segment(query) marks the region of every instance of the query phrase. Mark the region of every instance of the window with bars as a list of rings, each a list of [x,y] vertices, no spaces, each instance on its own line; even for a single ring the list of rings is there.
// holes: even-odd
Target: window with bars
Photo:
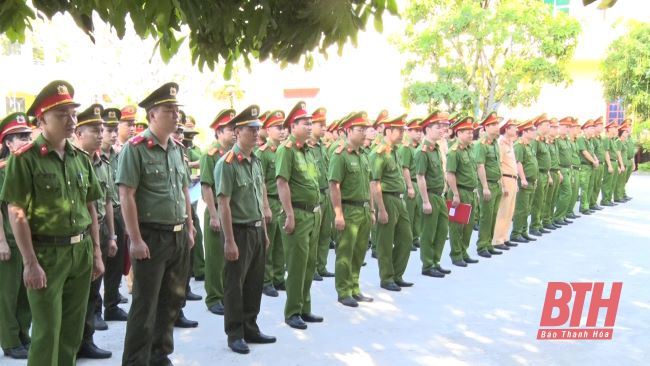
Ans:
[[[615,121],[620,124],[625,118],[625,112],[624,114],[622,99],[618,98],[617,100],[610,102],[607,106],[607,122],[611,121]]]
[[[545,3],[552,7],[554,16],[558,12],[563,12],[567,14],[569,14],[570,2],[570,0],[544,0]]]

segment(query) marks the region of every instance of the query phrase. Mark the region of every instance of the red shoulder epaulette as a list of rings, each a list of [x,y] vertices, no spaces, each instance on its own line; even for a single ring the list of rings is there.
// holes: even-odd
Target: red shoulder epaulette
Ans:
[[[428,151],[428,147],[427,145],[423,143],[422,146],[421,151],[425,152]]]
[[[142,135],[137,135],[130,139],[129,142],[130,143],[134,145],[135,145],[139,144],[145,140],[145,137]]]
[[[266,143],[262,145],[257,149],[260,151],[264,151],[269,147],[267,143]]]
[[[216,147],[214,147],[207,151],[208,156],[213,156],[220,150]]]
[[[345,147],[345,146],[341,144],[341,145],[338,146],[335,151],[336,154],[340,154],[344,151]]]
[[[33,144],[35,143],[31,142],[27,144],[18,149],[18,150],[14,152],[14,155],[18,156],[32,148],[35,145]]]
[[[231,164],[234,159],[235,156],[233,151],[231,150],[229,150],[226,154],[224,159],[227,164]]]

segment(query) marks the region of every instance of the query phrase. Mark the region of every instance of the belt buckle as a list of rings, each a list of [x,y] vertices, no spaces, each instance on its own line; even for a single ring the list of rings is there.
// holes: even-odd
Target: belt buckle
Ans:
[[[317,213],[320,212],[320,205],[317,205],[317,207],[316,205],[312,211],[313,213]]]
[[[183,226],[183,224],[178,224],[173,227],[173,232],[178,232],[182,230]]]
[[[80,234],[78,235],[72,236],[70,239],[70,244],[74,244],[78,243],[82,240],[83,236],[84,235]]]
[[[262,225],[261,219],[260,221],[256,221],[254,224],[255,227],[261,227]]]
[[[363,205],[364,208],[369,208],[370,206],[369,202],[364,202]]]
[[[404,194],[402,192],[400,195],[399,193],[399,198],[402,199],[404,198]]]

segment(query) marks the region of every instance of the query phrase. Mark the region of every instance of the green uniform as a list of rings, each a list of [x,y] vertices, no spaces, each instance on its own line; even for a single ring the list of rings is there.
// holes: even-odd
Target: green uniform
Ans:
[[[613,197],[616,202],[623,202],[623,198],[625,197],[625,184],[627,180],[627,170],[631,169],[632,165],[633,154],[633,150],[628,144],[629,136],[626,141],[621,141],[620,138],[616,140],[619,148],[620,148],[624,166],[626,170],[625,172],[619,174],[613,191]]]
[[[279,218],[282,212],[282,206],[279,199],[275,174],[276,168],[276,152],[278,147],[270,139],[258,149],[257,154],[261,162],[266,186],[268,201],[272,214],[271,222],[266,225],[268,235],[270,242],[269,246],[267,250],[264,281],[264,285],[283,286],[285,281],[284,276],[285,266],[281,230],[279,223]]]
[[[542,220],[544,211],[544,201],[546,197],[546,193],[549,188],[549,173],[551,166],[551,160],[549,146],[540,136],[530,143],[537,160],[539,172],[537,183],[531,207],[531,228],[535,230],[540,230],[543,226]]]
[[[489,200],[485,200],[482,184],[479,179],[479,203],[480,207],[479,230],[477,245],[477,250],[479,251],[494,249],[492,245],[497,214],[502,194],[501,180],[500,153],[497,139],[490,140],[484,135],[472,148],[473,157],[477,165],[484,165],[487,183],[491,196]]]
[[[185,223],[187,216],[184,189],[188,187],[189,179],[184,159],[182,145],[169,138],[164,150],[157,137],[148,128],[124,146],[119,160],[117,184],[135,188],[135,201],[137,209],[137,217],[142,238],[148,246],[150,258],[143,260],[134,260],[132,264],[133,276],[132,302],[127,323],[123,360],[123,365],[137,365],[158,364],[164,362],[173,351],[173,327],[185,298],[187,276],[189,269],[188,233]]]
[[[571,159],[573,166],[572,171],[573,175],[572,188],[572,194],[567,214],[572,214],[578,200],[580,187],[581,154],[576,139],[570,139],[569,142],[571,147],[572,155],[571,154],[572,159]]]
[[[223,281],[224,271],[224,252],[223,243],[219,233],[210,227],[210,214],[207,206],[204,211],[204,229],[203,242],[205,257],[205,279],[204,286],[206,293],[205,303],[208,308],[222,303],[224,295],[224,285]],[[212,188],[213,194],[215,192],[214,169],[218,160],[229,150],[225,148],[216,140],[204,155],[200,158],[200,181],[202,185],[206,185]],[[218,208],[215,194],[213,198],[215,202],[215,206]]]
[[[20,182],[20,184],[4,184],[1,199],[24,209],[31,229],[33,247],[39,264],[47,276],[47,287],[42,289],[28,289],[27,294],[32,314],[32,343],[30,348],[28,365],[71,365],[75,363],[76,355],[81,343],[90,285],[94,251],[89,229],[92,220],[86,205],[100,198],[100,187],[87,154],[66,141],[63,160],[41,134],[27,147],[9,158],[5,172],[7,182]]]
[[[276,153],[276,179],[281,177],[288,182],[294,214],[295,229],[291,234],[287,234],[285,230],[281,230],[287,271],[286,286],[287,297],[284,313],[286,319],[292,316],[311,313],[311,299],[310,292],[315,266],[321,220],[320,203],[319,179],[318,167],[310,150],[303,144],[297,143],[294,136],[290,136],[287,142],[279,147]],[[279,222],[280,226],[284,227],[287,219],[286,213],[282,212]]]
[[[31,342],[29,334],[29,330],[31,322],[31,313],[27,297],[27,293],[23,280],[23,264],[22,257],[16,243],[10,224],[6,202],[0,202],[0,208],[2,211],[3,221],[2,223],[5,235],[5,238],[10,250],[10,259],[7,261],[0,261],[0,346],[4,349],[14,348]],[[0,189],[5,181],[5,173],[6,161],[0,161]]]
[[[594,181],[593,188],[590,195],[590,208],[597,206],[598,198],[600,194],[603,183],[604,173],[606,169],[605,154],[604,137],[600,136],[593,137],[591,140],[593,146],[594,152],[595,157],[599,160],[599,166],[593,170],[593,177]]]
[[[555,210],[553,214],[553,221],[563,221],[571,209],[572,186],[575,178],[573,174],[572,148],[571,143],[567,137],[560,136],[553,141],[558,153],[558,161],[563,180],[559,183],[557,200],[555,203]]]
[[[620,144],[617,143],[618,138],[611,139],[607,138],[604,142],[603,147],[609,154],[612,170],[611,174],[606,166],[605,170],[602,188],[602,193],[601,204],[608,204],[612,202],[614,189],[619,176],[619,161],[617,152],[620,152]],[[602,164],[606,165],[605,160]]]
[[[553,182],[549,184],[544,201],[544,205],[542,215],[542,222],[543,226],[552,225],[554,221],[554,210],[559,196],[560,182],[559,148],[556,142],[560,138],[556,138],[553,142],[546,142],[549,149],[550,157],[550,174]]]
[[[442,195],[445,187],[444,173],[440,148],[437,144],[425,139],[416,151],[415,156],[416,176],[423,176],[426,182],[427,190],[426,194],[432,207],[432,212],[429,214],[422,214],[422,222],[420,244],[420,256],[423,272],[439,266],[444,246],[448,233],[448,212],[445,200]],[[416,198],[421,201],[421,197]]]
[[[623,191],[619,193],[621,198],[626,198],[628,197],[625,190],[625,187],[634,169],[634,161],[637,149],[636,141],[630,136],[628,136],[624,144],[627,154],[626,153],[627,158],[627,162],[623,161],[626,168],[625,174],[625,178],[619,189]]]
[[[528,217],[531,212],[531,206],[536,187],[537,181],[540,174],[536,157],[531,143],[526,143],[520,139],[514,146],[516,162],[522,164],[525,177],[528,184],[526,188],[522,186],[521,178],[518,179],[518,183],[519,191],[518,190],[515,206],[515,212],[513,218],[513,229],[511,233],[511,239],[517,238],[523,235],[528,235]]]
[[[327,176],[328,172],[329,158],[325,147],[320,140],[309,147],[318,168],[319,176],[318,180],[321,200],[320,204],[321,208],[321,222],[319,234],[319,239],[317,251],[316,268],[317,273],[322,274],[327,272],[327,259],[329,251],[329,247],[332,236],[333,211],[328,189],[328,181]]]
[[[589,210],[590,200],[590,195],[593,190],[593,170],[594,168],[591,162],[584,157],[583,152],[586,151],[590,153],[593,158],[594,154],[593,147],[591,140],[583,136],[579,136],[576,141],[580,155],[581,164],[580,171],[580,212],[585,212]]]
[[[383,285],[403,280],[403,276],[407,266],[413,239],[412,237],[411,224],[403,197],[406,190],[403,174],[396,147],[382,143],[377,146],[370,155],[371,179],[380,183],[384,205],[389,218],[386,224],[377,223],[377,241],[376,246],[381,284]]]
[[[204,277],[205,273],[205,258],[203,243],[203,234],[197,212],[198,201],[191,204],[192,213],[191,211],[195,232],[195,245],[191,251],[191,272],[194,277]],[[200,161],[202,153],[198,146],[193,145],[192,147],[186,149],[186,152],[189,162],[193,162]],[[191,175],[194,176],[201,171],[195,168],[191,170]]]
[[[412,143],[402,144],[398,149],[398,154],[400,158],[402,169],[408,169],[410,173],[411,183],[415,192],[414,198],[409,198],[407,194],[404,199],[406,204],[408,214],[411,224],[411,230],[414,241],[418,241],[420,237],[422,218],[422,202],[419,196],[419,189],[417,183],[417,179],[415,159],[414,158],[417,147],[417,145]]]
[[[328,176],[329,181],[338,183],[341,194],[341,201],[345,226],[338,239],[336,253],[335,276],[335,286],[339,299],[361,294],[359,282],[360,270],[363,264],[371,225],[370,190],[369,184],[370,180],[370,167],[368,158],[361,149],[353,150],[346,144],[336,149],[330,160]]]
[[[260,331],[256,320],[260,310],[261,299],[264,277],[265,247],[266,243],[263,222],[263,196],[264,177],[260,160],[252,153],[249,160],[244,157],[237,144],[218,161],[214,171],[215,193],[217,197],[222,196],[229,197],[234,240],[239,252],[238,260],[225,262],[224,328],[230,342],[234,340],[258,335]]]
[[[475,160],[471,156],[470,146],[462,148],[457,141],[448,151],[447,158],[446,169],[448,173],[453,173],[456,177],[456,183],[461,203],[468,204],[475,208],[477,204],[475,191],[478,179],[476,164]],[[465,225],[455,222],[450,222],[449,225],[451,250],[450,255],[453,261],[458,261],[469,258],[467,251],[471,237],[472,231],[472,224],[474,221],[474,214],[473,209],[469,219],[469,224]],[[447,199],[453,200],[453,193],[450,188],[447,193]]]

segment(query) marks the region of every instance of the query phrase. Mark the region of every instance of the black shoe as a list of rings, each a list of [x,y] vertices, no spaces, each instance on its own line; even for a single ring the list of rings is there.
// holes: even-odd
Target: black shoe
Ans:
[[[555,228],[554,228],[550,230],[544,227],[542,227],[539,231],[540,233],[545,234],[551,233],[552,230],[555,230]]]
[[[202,296],[194,293],[191,290],[186,293],[186,300],[191,301],[197,301],[202,300]]]
[[[541,231],[545,229],[550,231],[555,230],[556,230],[556,227],[551,224],[545,224],[547,225],[543,225],[543,227]]]
[[[608,207],[613,207],[614,205],[613,203],[607,202],[601,202],[601,206]]]
[[[127,304],[129,302],[128,298],[123,296],[120,293],[119,295],[119,303],[122,304]]]
[[[377,258],[377,254],[375,250],[372,250],[371,253],[371,257],[376,259]]]
[[[577,215],[573,213],[571,213],[567,215],[567,218],[572,219],[576,219],[582,216],[578,215]]]
[[[446,269],[445,269],[438,264],[435,267],[435,269],[439,272],[443,273],[444,274],[449,274],[453,271]]]
[[[307,313],[309,314],[302,314],[300,315],[301,319],[305,322],[312,323],[319,323],[323,322],[324,318],[320,316],[316,315],[312,313]]]
[[[467,263],[466,263],[462,260],[452,260],[452,264],[456,266],[463,267],[467,267]]]
[[[494,248],[497,249],[507,251],[505,250],[510,250],[510,249],[507,245],[503,244],[498,244],[500,245],[494,245]]]
[[[285,323],[291,327],[296,329],[300,329],[302,330],[307,329],[307,324],[303,321],[299,315],[293,315],[287,319],[285,319]]]
[[[562,228],[563,223],[562,225],[560,224],[558,224],[554,222],[550,224],[557,229]]]
[[[195,281],[196,281],[200,282],[205,281],[205,275],[199,275],[194,277]]]
[[[517,236],[515,237],[511,237],[510,242],[519,243],[526,243],[530,241],[526,239],[522,236]]]
[[[598,211],[603,210],[603,207],[602,207],[598,205],[595,206],[590,208],[592,210],[596,210]]]
[[[164,358],[154,359],[152,358],[149,363],[150,365],[165,366],[173,366],[173,364],[171,360],[167,357],[162,357]]]
[[[381,283],[380,287],[389,291],[401,291],[401,287],[399,287],[396,283],[392,282],[388,282],[390,283],[382,284]]]
[[[374,300],[372,297],[366,296],[361,293],[351,296],[357,301],[360,302],[373,302]]]
[[[466,257],[468,258],[463,258],[463,261],[468,264],[474,264],[479,262],[479,260],[471,258],[472,257]]]
[[[517,247],[518,245],[517,243],[509,242],[511,241],[506,241],[504,244],[508,247]],[[524,240],[526,239],[521,238]]]
[[[478,255],[485,258],[491,258],[491,254],[487,251],[489,250],[481,250],[477,252]]]
[[[28,357],[28,351],[23,345],[11,348],[3,348],[4,355],[11,358],[16,359],[27,359]]]
[[[413,240],[413,246],[417,248],[420,248],[420,240],[421,239],[417,238]]]
[[[353,307],[358,307],[359,305],[357,301],[354,298],[350,297],[346,297],[342,298],[339,298],[338,301],[340,303],[344,305],[344,306]]]
[[[554,225],[559,228],[559,227],[564,226],[568,225],[562,220],[558,219],[553,222],[553,226]]]
[[[417,251],[418,248],[414,245],[412,245],[411,250],[412,251]]]
[[[332,240],[331,240],[329,244],[329,249],[335,249],[336,247],[336,242]]]
[[[621,203],[617,203],[613,202],[611,204],[612,206],[616,206]]]
[[[323,277],[319,274],[316,271],[313,276],[313,280],[316,281],[323,281]]]
[[[219,315],[224,315],[225,313],[224,307],[222,303],[219,302],[219,303],[213,305],[208,308],[209,311],[214,314]]]
[[[128,317],[128,314],[122,309],[117,306],[116,306],[105,309],[104,314],[104,319],[107,321],[127,321]]]
[[[590,214],[591,213],[595,213],[596,211],[597,210],[589,209]]]
[[[276,290],[281,291],[286,291],[286,287],[284,283],[275,284],[275,282],[273,285]]]
[[[264,286],[262,291],[264,295],[271,297],[278,297],[279,295],[278,291],[272,286],[274,285],[268,285]]]
[[[319,272],[319,275],[324,278],[329,277],[335,277],[335,274],[326,270],[325,271]]]
[[[479,224],[474,224],[473,227],[473,231],[479,231]]]
[[[260,332],[258,334],[250,336],[245,336],[244,339],[247,343],[256,344],[266,344],[275,343],[276,341],[276,337],[272,336],[266,335]]]
[[[542,236],[542,232],[540,230],[534,229],[530,229],[532,230],[529,230],[530,235],[538,236],[538,237]],[[525,234],[524,237],[526,237]]]
[[[487,250],[489,251],[488,252],[492,255],[500,255],[503,253],[499,251],[492,248],[491,248]]]
[[[181,328],[193,328],[197,327],[199,323],[195,321],[190,320],[185,317],[183,311],[181,310],[177,319],[174,324],[174,327]]]
[[[93,321],[95,330],[98,331],[103,331],[108,330],[108,326],[107,324],[102,317],[101,314],[96,313],[95,312]]]
[[[395,284],[396,284],[400,287],[411,287],[415,284],[413,283],[402,280],[395,280]]]
[[[421,272],[422,274],[422,275],[431,277],[440,278],[444,278],[445,276],[446,275],[438,271],[434,268],[430,268],[432,269],[425,270]]]
[[[243,339],[239,338],[228,342],[228,347],[234,352],[241,354],[247,354],[251,351],[250,350],[247,344]]]
[[[531,235],[526,234],[522,234],[522,237],[529,242],[536,241],[537,239],[530,236]],[[542,236],[540,235],[542,234],[538,235],[538,236]]]
[[[563,220],[564,224],[567,225],[573,223],[573,221],[566,218],[564,219]]]
[[[77,354],[77,358],[100,359],[106,359],[112,357],[112,352],[104,350],[96,346],[94,343],[90,342],[91,343],[82,342],[81,346]]]

